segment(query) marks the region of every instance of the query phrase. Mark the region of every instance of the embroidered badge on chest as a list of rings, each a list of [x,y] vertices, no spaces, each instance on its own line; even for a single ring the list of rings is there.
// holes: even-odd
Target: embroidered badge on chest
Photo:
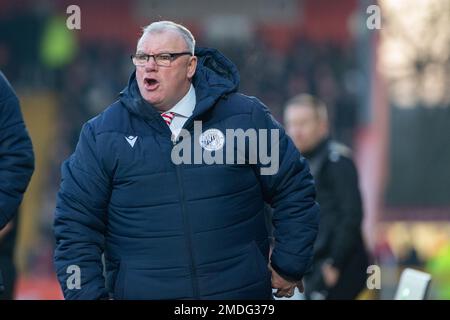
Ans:
[[[199,140],[199,142],[202,148],[208,151],[216,151],[222,149],[223,146],[225,142],[225,138],[223,133],[220,130],[216,129],[208,129],[200,135]]]

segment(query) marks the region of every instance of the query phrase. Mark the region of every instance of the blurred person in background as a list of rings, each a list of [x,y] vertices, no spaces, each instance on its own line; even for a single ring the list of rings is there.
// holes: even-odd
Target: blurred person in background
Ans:
[[[31,178],[34,168],[34,155],[31,141],[25,126],[22,116],[18,98],[5,76],[0,71],[0,299],[13,299],[14,285],[16,277],[16,272],[14,262],[14,251],[16,235],[18,225],[17,212],[25,191]]]
[[[302,288],[303,275],[311,265],[318,223],[318,208],[313,180],[305,160],[266,107],[257,99],[238,93],[239,75],[236,66],[216,49],[196,48],[194,37],[185,27],[168,21],[159,21],[146,27],[132,59],[136,67],[119,99],[98,116],[84,125],[75,152],[62,166],[62,180],[57,202],[54,225],[56,244],[54,259],[58,277],[66,299],[272,299],[272,287],[280,298],[292,296],[296,287]],[[274,174],[261,174],[262,163],[236,165],[174,164],[171,153],[175,145],[191,137],[179,136],[182,127],[192,132],[195,121],[201,121],[203,129],[212,135],[202,141],[202,148],[207,142],[212,146],[221,139],[218,132],[233,129],[277,130],[280,138],[275,145],[279,148],[278,169]],[[269,240],[265,223],[264,208],[265,201],[273,207],[274,245],[269,261]],[[195,149],[200,139],[193,139],[188,145]],[[103,275],[102,252],[105,258],[106,280]]]
[[[327,109],[325,104],[317,98],[307,94],[301,94],[288,101],[284,113],[284,120],[287,132],[303,155],[307,158],[316,184],[318,202],[321,207],[321,217],[318,236],[314,248],[314,261],[312,269],[305,277],[305,294],[308,299],[354,299],[366,285],[368,258],[362,236],[361,230],[363,215],[361,196],[359,191],[357,170],[351,157],[351,151],[345,146],[330,139]]]

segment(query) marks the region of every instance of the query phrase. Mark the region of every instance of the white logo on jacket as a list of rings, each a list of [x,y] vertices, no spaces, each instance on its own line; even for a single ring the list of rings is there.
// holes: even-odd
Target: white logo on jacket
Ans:
[[[173,141],[174,145],[172,149],[171,156],[172,163],[176,165],[183,164],[204,164],[208,165],[217,164],[257,164],[260,168],[261,175],[273,175],[277,173],[279,168],[279,149],[280,141],[279,128],[267,129],[262,129],[248,128],[247,130],[239,129],[225,129],[225,135],[218,129],[209,129],[203,132],[201,121],[194,121],[193,137],[188,129],[181,129],[178,138]],[[216,152],[224,148],[224,152]]]
[[[225,139],[224,135],[220,130],[216,129],[208,129],[200,135],[199,140],[200,145],[206,150],[211,151],[216,151],[222,149],[223,145],[224,145]]]
[[[125,138],[132,148],[133,148],[138,137],[136,136],[125,136]]]

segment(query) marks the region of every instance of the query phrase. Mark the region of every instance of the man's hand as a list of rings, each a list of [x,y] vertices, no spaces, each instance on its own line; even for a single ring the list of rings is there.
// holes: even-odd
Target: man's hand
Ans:
[[[322,266],[322,272],[325,284],[330,288],[335,286],[339,278],[340,274],[339,270],[328,263],[324,263]]]
[[[280,276],[269,264],[269,269],[271,270],[272,274],[271,280],[272,282],[272,288],[278,289],[275,295],[277,298],[284,297],[292,297],[294,294],[295,287],[298,287],[299,290],[302,294],[304,291],[303,283],[302,281],[294,282],[289,281]]]

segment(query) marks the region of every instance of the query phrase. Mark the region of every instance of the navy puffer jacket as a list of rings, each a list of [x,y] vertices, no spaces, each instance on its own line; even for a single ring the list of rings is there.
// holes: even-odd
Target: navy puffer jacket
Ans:
[[[300,279],[311,264],[313,242],[316,237],[318,222],[318,206],[315,201],[315,188],[307,165],[281,127],[272,117],[266,107],[258,99],[237,93],[239,77],[236,67],[215,49],[197,49],[198,65],[193,81],[197,98],[197,103],[193,114],[183,127],[193,133],[194,121],[202,121],[203,132],[209,129],[217,129],[224,133],[229,129],[279,129],[280,139],[268,149],[279,147],[279,171],[273,175],[261,175],[262,163],[226,164],[174,164],[170,157],[173,146],[170,130],[154,107],[143,100],[139,92],[134,73],[119,99],[98,116],[84,125],[75,153],[62,165],[62,181],[57,203],[54,225],[56,238],[55,265],[66,299],[97,299],[112,296],[116,299],[271,299],[270,273],[268,269],[269,242],[264,213],[264,201],[274,208],[273,217],[275,245],[271,259],[273,268],[288,279]],[[103,272],[101,253],[105,253],[105,272]],[[193,137],[192,150],[200,140]],[[226,146],[215,152],[224,152]]]
[[[21,113],[19,101],[16,94],[5,76],[0,71],[0,230],[4,228],[7,223],[13,219],[16,214],[34,170],[34,156],[32,144]]]

